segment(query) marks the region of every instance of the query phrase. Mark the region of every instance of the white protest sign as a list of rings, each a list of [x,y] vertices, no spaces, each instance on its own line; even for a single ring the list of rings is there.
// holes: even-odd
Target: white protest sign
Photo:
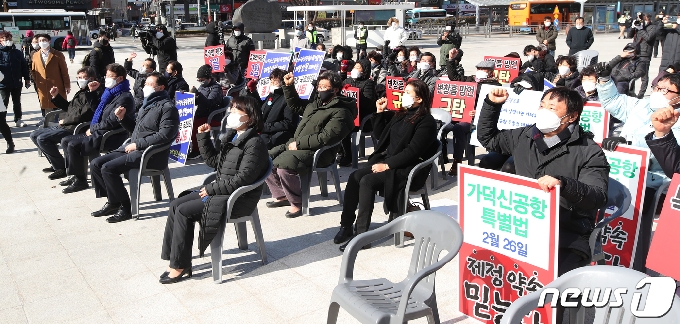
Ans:
[[[602,108],[601,103],[593,101],[589,101],[584,104],[583,111],[580,118],[579,124],[583,130],[592,132],[594,135],[593,139],[596,143],[601,144],[603,139],[608,137],[610,116],[608,112]]]

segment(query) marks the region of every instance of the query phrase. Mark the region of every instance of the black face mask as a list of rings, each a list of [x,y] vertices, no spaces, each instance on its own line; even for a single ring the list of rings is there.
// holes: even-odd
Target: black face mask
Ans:
[[[322,91],[318,92],[318,96],[321,101],[325,103],[326,102],[327,102],[334,96],[334,92],[331,90],[325,90],[327,91]]]
[[[109,41],[107,40],[102,40],[100,43],[102,44],[100,45],[107,46],[109,45]]]

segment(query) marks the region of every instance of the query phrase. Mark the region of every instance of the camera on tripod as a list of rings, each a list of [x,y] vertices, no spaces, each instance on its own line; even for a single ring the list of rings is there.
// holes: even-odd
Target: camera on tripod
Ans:
[[[152,41],[151,41],[154,36],[155,38],[155,33],[152,31],[147,27],[144,28],[138,32],[138,37],[140,38],[141,44],[146,53],[150,55],[155,56],[157,55],[157,48],[153,45]]]
[[[220,43],[225,46],[224,34],[227,33],[232,33],[233,31],[233,24],[231,20],[224,22],[219,21],[215,23],[217,24],[216,25]]]

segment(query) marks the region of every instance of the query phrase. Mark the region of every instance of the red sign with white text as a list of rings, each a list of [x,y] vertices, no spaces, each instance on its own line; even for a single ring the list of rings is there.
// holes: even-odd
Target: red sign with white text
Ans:
[[[678,238],[677,229],[680,228],[680,174],[674,174],[668,190],[652,241],[646,263],[646,267],[663,275],[671,277],[680,282],[680,258],[676,257],[680,254],[680,241]]]
[[[401,97],[406,83],[404,78],[400,77],[386,76],[386,88],[387,108],[393,110],[401,110]]]
[[[251,51],[249,57],[248,65],[247,67],[245,76],[249,79],[259,79],[261,76],[265,60],[266,55],[266,51]]]
[[[341,94],[347,97],[355,99],[357,109],[357,113],[356,117],[354,121],[354,126],[359,127],[360,125],[360,117],[359,111],[360,113],[359,97],[360,93],[360,89],[356,87],[351,87],[347,86],[342,89]]]
[[[491,61],[495,61],[494,75],[500,83],[509,83],[515,78],[519,75],[520,65],[521,62],[519,58],[485,56],[483,60]]]
[[[469,112],[475,109],[477,83],[473,82],[468,82],[446,81],[438,80],[435,85],[434,95],[433,99],[432,108],[441,108],[451,113],[453,121],[472,123],[472,117]]]
[[[225,58],[224,47],[220,45],[221,46],[204,47],[204,63],[210,65],[212,68],[213,73],[218,73],[224,71],[225,62]]]

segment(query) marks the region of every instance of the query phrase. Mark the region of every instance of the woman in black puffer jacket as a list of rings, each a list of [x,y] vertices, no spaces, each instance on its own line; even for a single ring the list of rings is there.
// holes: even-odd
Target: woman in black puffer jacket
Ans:
[[[257,101],[249,97],[233,98],[230,115],[226,121],[230,130],[220,136],[218,144],[219,151],[214,147],[210,138],[210,125],[204,124],[198,128],[198,139],[200,151],[207,165],[216,169],[216,180],[210,184],[184,192],[171,203],[166,224],[161,259],[170,261],[169,271],[161,275],[160,283],[166,284],[178,282],[186,275],[191,278],[192,270],[191,260],[192,256],[191,250],[194,233],[194,222],[200,221],[201,226],[198,242],[199,251],[201,256],[216,234],[218,227],[226,209],[229,196],[238,188],[252,184],[264,176],[268,168],[268,152],[264,142],[258,133],[262,128],[262,115]],[[262,191],[262,187],[243,194],[237,201],[232,211],[232,218],[250,215],[256,207]]]

